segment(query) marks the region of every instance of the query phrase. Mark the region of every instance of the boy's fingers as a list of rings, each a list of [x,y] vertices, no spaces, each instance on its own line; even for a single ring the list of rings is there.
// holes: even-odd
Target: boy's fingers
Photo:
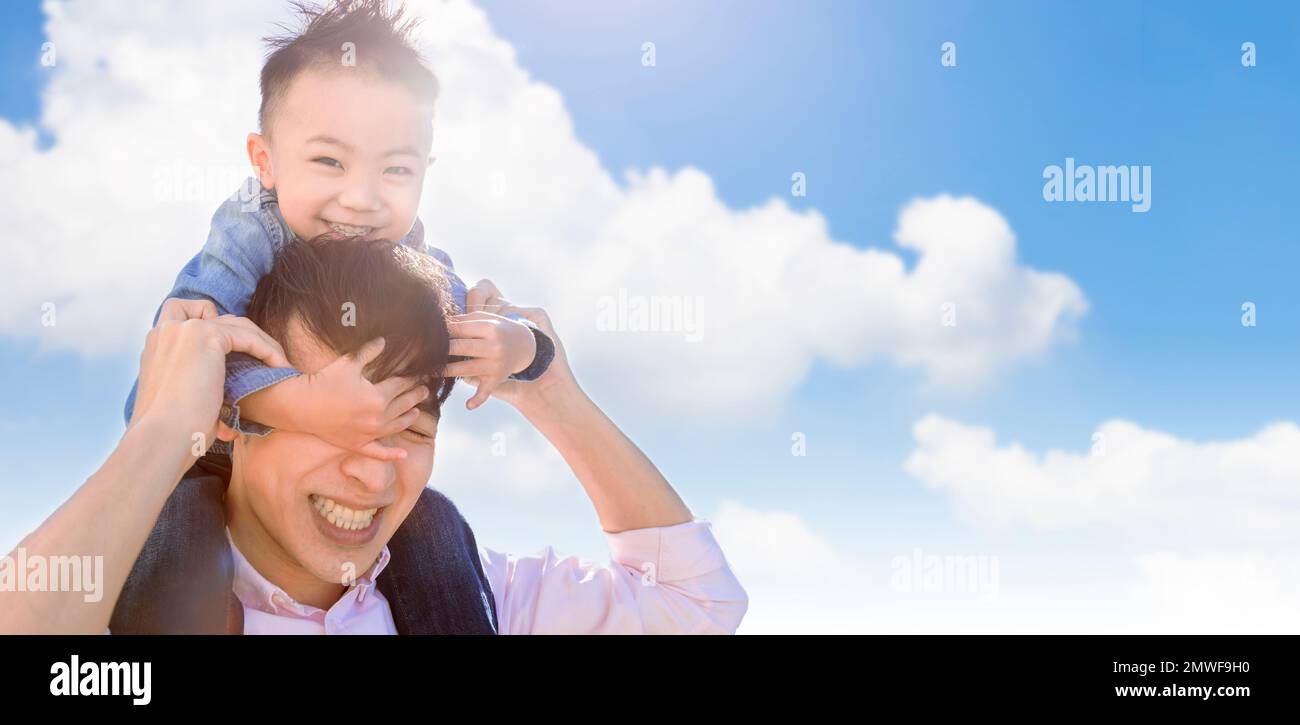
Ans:
[[[480,338],[490,335],[494,324],[494,320],[501,320],[498,316],[483,312],[478,312],[462,316],[458,319],[453,319],[448,322],[449,336],[453,338]]]
[[[474,358],[481,358],[487,356],[487,342],[479,338],[454,338],[449,341],[449,354],[458,356]]]
[[[525,307],[510,305],[501,309],[500,314],[504,316],[508,314],[516,314],[532,322],[549,335],[553,336],[553,326],[548,315],[544,309],[539,307]]]
[[[415,409],[415,406],[427,399],[430,391],[426,386],[420,385],[403,393],[394,399],[389,405],[386,412],[390,416],[396,416]]]
[[[404,393],[419,385],[420,380],[409,377],[392,376],[376,384],[375,387],[387,403],[386,407],[391,404],[400,396]]]
[[[384,446],[376,440],[365,444],[357,451],[365,455],[383,461],[395,461],[404,459],[408,456],[404,448]]]
[[[385,425],[378,433],[377,438],[381,439],[390,436],[397,434],[414,424],[418,420],[421,413],[420,409],[412,408]]]
[[[478,359],[460,361],[450,363],[444,368],[443,377],[466,378],[487,374],[491,372],[491,364]]]

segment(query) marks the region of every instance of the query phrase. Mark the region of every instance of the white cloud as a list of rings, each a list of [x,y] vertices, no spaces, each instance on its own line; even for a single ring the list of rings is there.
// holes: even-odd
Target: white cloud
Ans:
[[[760,578],[838,574],[847,563],[843,555],[807,524],[799,514],[780,510],[760,511],[733,500],[724,500],[710,519],[714,532],[734,569],[747,577]]]
[[[1133,552],[1113,586],[1079,593],[1086,606],[1067,619],[1032,616],[1035,631],[1209,633],[1298,631],[1294,614],[1300,606],[1300,429],[1292,422],[1276,422],[1243,439],[1197,443],[1121,420],[1108,421],[1098,428],[1097,450],[1032,452],[1015,442],[999,446],[992,430],[929,415],[913,427],[917,446],[904,467],[927,486],[947,492],[958,510],[976,522],[996,526],[1023,524],[1044,531],[1090,526],[1123,534],[1114,546]],[[1025,584],[1049,596],[1056,586]],[[1042,546],[1052,546],[1052,537],[1043,532]]]
[[[1098,456],[1090,448],[1076,453],[1058,450],[1036,454],[1015,443],[998,447],[993,431],[929,415],[914,425],[917,447],[906,462],[906,469],[929,487],[948,492],[958,509],[979,521],[996,525],[1023,523],[1046,529],[1080,525],[1109,525],[1144,540],[1211,545],[1246,542],[1266,542],[1294,545],[1300,542],[1300,427],[1289,421],[1269,425],[1248,438],[1219,442],[1196,443],[1120,420],[1106,421],[1097,431]]]
[[[721,202],[708,175],[697,169],[629,171],[620,185],[577,137],[560,93],[527,77],[509,44],[494,34],[483,12],[465,2],[415,2],[410,5],[424,16],[428,54],[444,86],[435,135],[437,162],[427,186],[422,216],[436,241],[450,252],[466,276],[492,276],[513,299],[548,306],[584,380],[603,400],[626,399],[642,411],[696,424],[775,411],[818,359],[848,367],[879,359],[918,369],[933,383],[962,386],[1036,353],[1072,331],[1087,302],[1073,281],[1018,265],[1011,229],[997,212],[973,199],[943,196],[909,203],[900,217],[895,241],[920,257],[911,270],[897,251],[857,248],[831,238],[820,213],[792,211],[775,188],[772,199],[756,208],[734,209]],[[249,1],[167,7],[159,3],[51,3],[47,32],[59,59],[44,96],[43,120],[57,140],[52,149],[37,151],[34,134],[0,121],[0,157],[8,168],[0,183],[11,251],[9,304],[0,310],[0,332],[81,353],[135,351],[154,310],[182,263],[200,247],[213,208],[233,190],[219,172],[239,173],[244,135],[254,125],[261,36],[282,14],[281,4]],[[632,295],[703,297],[704,338],[688,343],[681,332],[597,332],[597,301],[622,289]],[[162,203],[153,192],[160,180],[190,182],[188,200]],[[57,303],[57,327],[40,326],[40,306]],[[955,302],[958,326],[940,326],[940,305]]]
[[[566,486],[579,486],[578,482],[559,453],[536,431],[518,422],[516,416],[508,422],[498,415],[490,420],[483,417],[485,410],[481,408],[474,413],[458,415],[454,425],[443,426],[437,434],[435,466],[431,480],[432,486],[450,495],[473,491],[526,495],[543,495]]]
[[[739,630],[740,634],[849,632],[870,629],[874,620],[869,618],[870,587],[881,584],[879,578],[872,576],[867,566],[840,551],[798,513],[781,510],[759,510],[733,500],[724,500],[708,519],[730,566],[749,596],[749,608]]]
[[[1159,616],[1151,617],[1146,631],[1169,633],[1254,633],[1275,634],[1300,632],[1296,612],[1300,611],[1300,557],[1295,554],[1253,553],[1186,555],[1173,552],[1160,552],[1137,557],[1134,562],[1139,572],[1139,582],[1133,593],[1136,600],[1144,602]]]
[[[897,557],[911,557],[913,552],[885,540],[874,555],[848,554],[833,544],[800,514],[779,510],[758,510],[734,501],[723,501],[710,521],[731,566],[749,595],[750,608],[739,630],[741,634],[786,633],[863,634],[944,633],[1194,633],[1203,634],[1300,632],[1295,616],[1300,607],[1300,554],[1252,548],[1230,553],[1187,553],[1168,550],[1119,556],[1099,585],[1095,552],[1080,553],[1045,535],[1033,551],[1001,551],[972,542],[924,547],[927,554],[959,557],[965,561],[984,554],[999,561],[991,597],[976,591],[900,587],[895,578]],[[860,545],[873,539],[866,531]]]

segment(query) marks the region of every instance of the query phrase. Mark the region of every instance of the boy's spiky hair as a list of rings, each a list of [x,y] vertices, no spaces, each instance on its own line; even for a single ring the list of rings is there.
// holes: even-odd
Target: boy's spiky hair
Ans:
[[[291,3],[302,24],[297,28],[281,25],[285,33],[264,38],[271,51],[262,69],[260,78],[261,100],[258,119],[262,134],[269,134],[271,117],[296,76],[309,68],[342,67],[345,54],[344,44],[351,42],[357,68],[366,68],[386,79],[401,83],[431,104],[436,98],[439,86],[436,77],[424,63],[412,40],[412,33],[419,21],[414,18],[407,18],[400,2],[393,8],[387,0],[333,0],[323,7],[295,0]]]

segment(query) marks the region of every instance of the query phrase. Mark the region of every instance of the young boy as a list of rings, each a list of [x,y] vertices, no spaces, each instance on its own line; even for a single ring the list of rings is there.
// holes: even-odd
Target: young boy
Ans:
[[[445,253],[426,244],[417,210],[430,155],[436,80],[409,41],[413,24],[381,0],[336,0],[324,10],[297,6],[305,21],[301,33],[267,39],[273,50],[261,71],[260,133],[249,133],[246,150],[258,177],[216,211],[205,247],[181,271],[168,298],[212,301],[217,314],[243,315],[259,278],[270,271],[275,252],[292,239],[333,234],[345,245],[350,239],[397,239],[443,263],[458,308],[469,314],[501,300],[489,282],[468,291]],[[383,446],[381,439],[405,429],[429,391],[400,381],[368,381],[354,359],[347,357],[311,376],[288,367],[269,368],[250,356],[230,356],[221,423],[238,432],[262,436],[277,428],[312,433],[335,445],[384,460],[402,455],[402,449]],[[183,571],[185,553],[225,543],[221,496],[229,479],[229,445],[218,440],[174,491],[122,594],[129,598],[132,582],[158,570]],[[455,318],[450,324],[453,347],[464,359],[449,366],[447,375],[477,379],[478,390],[467,406],[474,410],[504,379],[532,380],[543,375],[554,354],[554,344],[540,329],[520,316],[501,317],[479,313]],[[338,317],[383,313],[375,310],[349,310],[341,299]],[[134,386],[124,408],[130,423],[136,391]]]

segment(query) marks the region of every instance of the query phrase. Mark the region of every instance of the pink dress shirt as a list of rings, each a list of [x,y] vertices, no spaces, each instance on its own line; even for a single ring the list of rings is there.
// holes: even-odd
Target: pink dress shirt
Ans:
[[[697,519],[677,525],[606,533],[612,561],[604,566],[570,556],[562,559],[549,546],[534,556],[517,557],[479,547],[481,561],[494,593],[501,634],[734,634],[748,607],[747,594],[735,578],[706,520]],[[397,634],[389,605],[375,584],[391,557],[386,546],[373,566],[327,611],[297,602],[254,569],[230,541],[235,565],[234,590],[244,608],[245,634]]]

